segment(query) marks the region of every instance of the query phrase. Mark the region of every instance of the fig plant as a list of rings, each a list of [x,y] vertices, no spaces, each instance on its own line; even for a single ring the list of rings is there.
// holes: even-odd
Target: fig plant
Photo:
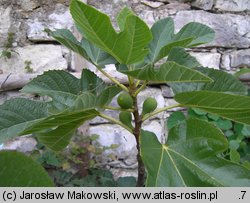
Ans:
[[[220,155],[228,149],[228,144],[222,132],[214,124],[194,118],[183,119],[179,124],[170,129],[166,143],[160,143],[154,133],[143,130],[145,121],[159,113],[178,107],[192,107],[239,123],[250,124],[250,98],[244,85],[233,76],[223,71],[202,67],[185,49],[208,43],[213,40],[215,34],[213,30],[207,26],[199,23],[193,22],[187,24],[175,34],[173,20],[169,18],[159,20],[150,29],[143,20],[138,17],[130,9],[125,8],[118,14],[117,21],[119,31],[115,30],[108,16],[92,7],[77,0],[71,0],[70,11],[77,27],[82,36],[82,40],[78,41],[70,31],[65,29],[60,29],[53,31],[47,30],[52,37],[93,64],[98,70],[114,84],[109,85],[89,70],[83,69],[80,80],[66,71],[56,70],[46,72],[28,83],[22,90],[23,92],[49,96],[51,100],[44,102],[25,99],[11,99],[0,106],[0,142],[22,135],[33,133],[43,144],[53,150],[61,150],[67,146],[75,130],[86,121],[98,116],[122,127],[131,133],[135,138],[138,151],[138,173],[137,186],[250,186],[250,174],[248,168],[225,159]],[[169,84],[174,91],[177,104],[157,109],[157,100],[148,97],[144,102],[142,111],[138,105],[138,98],[149,83],[154,84]],[[106,72],[104,66],[109,64],[115,64],[116,70],[127,77],[127,84],[122,84]],[[111,117],[104,112],[105,108],[119,112],[119,119]],[[118,94],[118,107],[109,106],[112,99]]]

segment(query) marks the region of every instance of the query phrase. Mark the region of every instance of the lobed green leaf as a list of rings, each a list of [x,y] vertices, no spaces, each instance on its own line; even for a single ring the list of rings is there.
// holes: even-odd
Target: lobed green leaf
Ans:
[[[155,186],[160,187],[187,186],[192,187],[203,186],[207,187],[216,186],[250,186],[249,178],[250,178],[249,172],[246,168],[234,163],[218,157],[217,154],[218,154],[226,150],[228,146],[227,142],[222,132],[210,123],[193,118],[187,120],[186,124],[182,124],[170,130],[168,140],[166,144],[161,144],[158,140],[155,134],[151,132],[143,131],[141,135],[141,154],[148,173],[146,185],[151,187]]]
[[[152,38],[151,33],[147,25],[138,17],[134,15],[126,15],[126,19],[122,26],[124,29],[119,33],[116,32],[113,27],[108,16],[100,12],[94,8],[81,2],[77,0],[72,0],[70,7],[71,14],[77,26],[83,34],[86,39],[92,43],[96,44],[98,47],[112,55],[119,63],[124,64],[132,64],[142,60],[146,56],[148,52],[145,48],[148,44]]]
[[[184,66],[178,64],[174,62],[167,62],[163,64],[158,68],[154,68],[150,65],[147,66],[143,68],[134,70],[132,71],[121,70],[119,71],[127,75],[132,76],[137,79],[155,82],[158,83],[165,83],[170,82],[168,83],[185,82],[209,82],[213,81],[210,78],[195,70],[190,69]]]
[[[48,116],[48,109],[46,104],[41,102],[34,101],[26,99],[18,98],[19,99],[14,99],[6,101],[3,105],[0,106],[0,143],[2,143],[19,135],[22,135],[25,129],[35,123],[42,120]]]

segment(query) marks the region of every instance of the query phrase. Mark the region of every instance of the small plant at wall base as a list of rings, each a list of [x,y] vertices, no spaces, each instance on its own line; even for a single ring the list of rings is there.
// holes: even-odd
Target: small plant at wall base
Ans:
[[[25,67],[24,68],[27,73],[33,73],[34,70],[33,70],[31,66],[32,64],[33,63],[29,60],[25,60],[24,63]]]
[[[17,53],[13,50],[13,46],[14,38],[15,34],[11,32],[9,32],[8,35],[6,42],[4,45],[4,49],[3,50],[0,54],[0,58],[2,57],[6,59],[10,59],[12,55],[12,51],[13,52]]]
[[[166,143],[160,143],[155,134],[143,129],[145,121],[157,114],[178,107],[190,107],[243,124],[250,124],[250,98],[244,85],[233,76],[222,71],[201,67],[197,60],[186,52],[184,48],[189,48],[210,42],[214,37],[214,30],[202,24],[192,22],[184,26],[178,33],[174,34],[174,24],[171,17],[157,21],[150,30],[147,25],[128,8],[124,8],[117,17],[120,33],[116,32],[107,16],[94,8],[77,0],[72,0],[70,7],[71,14],[83,39],[79,42],[69,30],[63,29],[47,32],[59,42],[91,62],[106,77],[112,81],[114,85],[107,85],[91,71],[84,69],[80,80],[65,71],[49,71],[31,81],[22,90],[23,92],[49,96],[52,101],[44,102],[39,102],[26,99],[12,99],[0,106],[1,119],[0,135],[0,143],[17,136],[32,133],[45,145],[54,151],[59,151],[66,147],[75,131],[83,122],[98,116],[122,127],[131,133],[135,138],[138,151],[138,173],[137,186],[250,186],[250,174],[247,167],[225,159],[220,155],[228,150],[228,143],[222,132],[212,123],[195,118],[188,118],[176,125],[169,131]],[[148,98],[144,101],[142,111],[138,106],[138,99],[141,91],[149,84],[156,84],[161,83],[169,84],[174,91],[175,95],[176,105],[157,108],[157,102],[152,98]],[[127,76],[129,85],[122,84],[106,72],[104,68],[108,64],[115,64],[117,71]],[[119,111],[119,118],[110,117],[104,113],[105,109]],[[118,94],[118,107],[109,106],[112,99]],[[156,62],[163,61],[161,65]],[[5,181],[10,185],[6,179],[0,179]]]
[[[117,146],[113,144],[109,146],[102,146],[98,141],[98,135],[94,135],[84,136],[76,134],[73,137],[67,148],[59,152],[51,150],[47,148],[38,142],[36,149],[32,152],[31,157],[42,165],[48,172],[55,186],[64,187],[78,187],[97,186],[101,187],[130,186],[135,186],[136,180],[134,177],[126,177],[118,178],[118,180],[115,180],[111,172],[107,170],[101,168],[98,165],[97,159],[102,159],[103,153],[107,150],[116,148]],[[110,156],[114,155],[111,153],[107,155]]]

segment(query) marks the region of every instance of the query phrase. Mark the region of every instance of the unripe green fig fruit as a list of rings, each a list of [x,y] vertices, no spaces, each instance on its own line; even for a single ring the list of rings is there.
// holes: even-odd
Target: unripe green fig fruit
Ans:
[[[157,102],[154,98],[150,97],[148,98],[144,101],[143,106],[142,115],[143,115],[153,112],[157,107]]]
[[[132,108],[133,104],[133,100],[131,96],[129,94],[125,93],[122,93],[118,96],[117,101],[117,102],[121,108],[125,109]]]
[[[119,116],[119,120],[124,124],[130,128],[133,128],[132,123],[131,125],[132,120],[132,116],[131,112],[120,112]]]

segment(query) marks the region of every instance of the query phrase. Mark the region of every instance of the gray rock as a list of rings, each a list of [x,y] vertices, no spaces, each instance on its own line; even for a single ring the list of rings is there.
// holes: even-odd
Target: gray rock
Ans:
[[[143,124],[142,128],[145,130],[152,132],[156,135],[159,141],[159,142],[163,142],[164,140],[164,128],[161,124],[159,120],[154,120],[147,122],[147,121]]]
[[[193,0],[157,0],[155,1],[161,2],[170,3],[174,3],[178,2],[183,3],[191,2]]]
[[[6,41],[10,27],[11,27],[11,6],[10,6],[5,9],[5,8],[0,7],[0,47],[2,47]]]
[[[162,85],[161,88],[162,92],[162,96],[166,98],[173,98],[174,94],[172,90],[169,86],[165,85]]]
[[[98,142],[103,146],[109,146],[113,144],[117,144],[119,147],[113,150],[113,152],[117,157],[117,159],[121,159],[123,160],[130,159],[132,155],[132,157],[136,157],[137,153],[136,144],[134,136],[124,129],[119,126],[110,124],[102,124],[104,125],[90,126],[89,131],[90,134],[95,134],[99,135],[99,137]],[[104,151],[104,155],[110,154],[109,150]]]
[[[107,164],[110,166],[117,168],[129,168],[131,169],[136,168],[137,158],[136,160],[137,153],[136,142],[134,136],[130,133],[124,129],[117,125],[109,124],[101,124],[103,125],[89,126],[89,134],[95,134],[99,135],[98,143],[102,146],[110,146],[114,144],[118,145],[118,147],[112,150],[104,150],[102,158],[98,160],[103,164]],[[162,142],[164,139],[164,130],[162,126],[158,120],[154,120],[152,121],[148,121],[143,127],[144,130],[147,130],[155,133],[159,141]],[[109,156],[113,154],[114,155],[112,159]]]
[[[186,109],[182,107],[174,107],[175,105],[179,105],[178,104],[174,99],[168,98],[169,99],[165,99],[166,105],[164,106],[170,106],[168,107],[173,106],[174,108],[169,109],[168,112],[178,111],[181,110]],[[166,114],[166,117],[168,117],[168,114]]]
[[[22,0],[21,3],[21,8],[25,11],[31,11],[40,6],[39,1],[37,0]]]
[[[172,3],[168,4],[167,4],[154,11],[154,15],[156,19],[160,19],[171,16],[176,15],[176,13],[177,13],[181,11],[190,10],[191,8],[191,6],[189,4],[177,2]],[[148,20],[146,19],[145,19],[146,21]]]
[[[195,8],[199,8],[205,10],[211,10],[213,6],[214,0],[195,0],[192,2],[192,6],[197,7]]]
[[[200,64],[205,67],[217,69],[219,69],[220,65],[220,62],[221,54],[217,53],[213,53],[205,52],[207,53],[197,52],[190,52],[191,55],[195,57]]]
[[[146,5],[152,8],[158,8],[163,5],[164,5],[164,3],[155,1],[142,0],[141,2]]]
[[[155,22],[155,12],[157,11],[149,10],[142,10],[139,14],[139,16],[140,18],[145,20],[145,21],[149,27],[153,27],[152,26]]]
[[[71,16],[68,8],[60,4],[57,4],[55,10],[51,13],[45,13],[47,12],[39,13],[35,13],[27,22],[28,27],[27,34],[28,39],[32,41],[42,41],[53,40],[53,38],[49,37],[45,31],[44,33],[44,29],[47,28],[51,29],[51,30],[63,28],[68,29],[72,29],[73,25],[72,17]]]
[[[177,30],[178,30],[186,24],[193,21],[202,23],[207,25],[214,29],[216,33],[215,40],[205,46],[227,47],[231,47],[246,48],[250,46],[250,16],[243,16],[232,14],[214,14],[203,11],[179,11],[174,19]]]
[[[30,45],[28,46],[15,48],[15,53],[13,53],[11,58],[7,60],[3,58],[0,58],[0,67],[4,74],[13,73],[17,73],[19,74],[28,72],[25,69],[25,61],[30,61],[31,63],[30,67],[31,67],[34,73],[41,73],[47,70],[56,69],[67,69],[67,62],[63,55],[62,47],[58,45]]]
[[[1,150],[16,150],[25,153],[31,152],[35,149],[37,142],[35,139],[29,136],[21,136],[23,137],[19,137],[14,140],[8,142],[4,144]]]
[[[250,11],[250,1],[248,0],[216,0],[215,3],[215,8],[219,10],[226,11],[239,12],[246,11]]]
[[[110,171],[111,171],[113,175],[115,180],[116,180],[121,177],[126,177],[130,176],[137,177],[138,174],[137,169],[131,170],[130,168],[130,170],[122,168],[111,168]]]
[[[222,58],[222,68],[229,70],[233,68],[239,68],[246,67],[250,67],[250,49],[246,49],[242,50],[234,51],[227,53],[225,53]]]

